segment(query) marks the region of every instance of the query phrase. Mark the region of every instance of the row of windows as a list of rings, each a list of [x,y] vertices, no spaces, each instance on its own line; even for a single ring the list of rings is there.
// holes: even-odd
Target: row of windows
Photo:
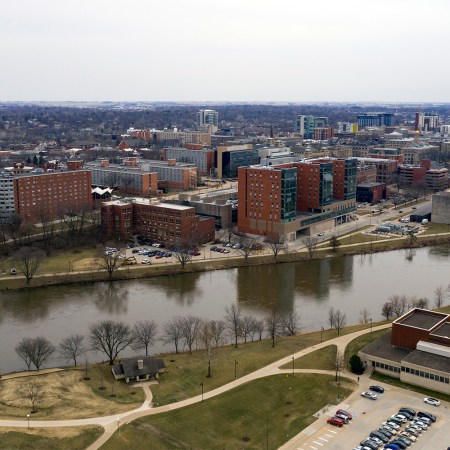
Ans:
[[[426,372],[421,371],[411,368],[403,366],[402,365],[401,370],[401,371],[425,378],[444,383],[449,384],[449,378],[444,377]]]
[[[383,363],[375,362],[375,367],[377,367],[386,370],[391,371],[396,373],[400,373],[400,368],[389,365]]]

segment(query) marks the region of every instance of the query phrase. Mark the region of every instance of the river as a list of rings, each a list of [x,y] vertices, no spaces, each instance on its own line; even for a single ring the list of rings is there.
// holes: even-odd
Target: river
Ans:
[[[15,353],[14,347],[22,337],[46,336],[56,346],[64,337],[74,333],[87,335],[90,323],[104,319],[122,320],[131,325],[137,320],[152,319],[161,324],[175,316],[192,315],[215,320],[223,318],[225,306],[235,303],[246,313],[261,318],[274,308],[284,311],[295,309],[299,313],[301,330],[306,331],[327,327],[328,308],[341,309],[347,316],[347,324],[359,322],[360,310],[367,307],[374,321],[381,318],[381,306],[392,294],[404,294],[408,296],[427,297],[433,303],[435,288],[440,285],[448,286],[450,282],[450,245],[418,249],[394,251],[369,255],[337,257],[323,260],[258,266],[118,282],[60,286],[0,293],[0,374],[25,369],[25,365]],[[158,342],[153,348],[155,353],[171,349]],[[99,354],[88,354],[89,362],[105,358]],[[56,357],[49,362],[49,366],[65,363]],[[131,349],[123,354],[133,354]]]

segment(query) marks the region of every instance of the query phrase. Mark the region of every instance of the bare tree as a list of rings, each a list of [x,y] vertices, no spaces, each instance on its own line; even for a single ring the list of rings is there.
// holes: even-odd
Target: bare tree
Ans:
[[[305,240],[305,245],[308,251],[310,259],[313,257],[315,252],[318,241],[317,237],[311,236],[307,236],[307,237]]]
[[[331,331],[334,327],[334,323],[335,317],[334,307],[330,307],[328,313],[328,321]]]
[[[284,236],[280,235],[278,238],[272,239],[266,239],[266,243],[268,247],[269,247],[273,254],[275,259],[277,258],[278,254],[282,253],[283,252],[287,252],[288,247],[285,241]]]
[[[265,324],[263,320],[255,320],[254,323],[254,329],[255,333],[257,333],[259,341],[260,340],[262,340],[263,332],[264,334]]]
[[[282,320],[283,334],[287,335],[288,336],[294,336],[298,331],[299,322],[299,318],[297,313],[294,308],[293,310],[286,312],[282,315]]]
[[[335,381],[337,382],[341,372],[344,370],[345,366],[345,362],[344,353],[338,350],[337,349],[336,355],[330,359],[330,367],[335,373]]]
[[[189,354],[192,354],[192,347],[198,336],[200,326],[202,321],[199,317],[193,316],[187,316],[182,319],[182,325],[181,329],[183,338],[185,342],[189,349]]]
[[[98,269],[107,272],[109,279],[113,277],[114,272],[118,270],[122,263],[122,261],[119,256],[120,256],[120,252],[116,252],[112,254],[108,253],[103,253],[97,260],[97,265]]]
[[[441,285],[435,289],[435,301],[434,303],[436,308],[440,308],[443,306],[446,293],[446,289]]]
[[[133,328],[133,342],[131,346],[134,351],[145,350],[145,355],[148,356],[148,352],[149,346],[153,345],[158,331],[158,326],[156,322],[152,320],[147,320],[145,321],[140,321],[136,322]]]
[[[192,260],[193,254],[192,248],[196,241],[194,238],[190,239],[184,240],[177,246],[175,250],[172,250],[172,254],[175,259],[180,263],[183,270],[188,262]]]
[[[73,360],[75,366],[77,366],[77,358],[83,354],[86,350],[84,344],[84,335],[75,334],[67,337],[62,340],[58,348],[61,355],[68,360]]]
[[[272,340],[272,347],[275,347],[275,339],[281,334],[282,328],[282,322],[280,314],[277,311],[273,310],[265,319],[266,328],[268,333]]]
[[[109,364],[112,365],[120,352],[133,343],[133,334],[128,325],[120,321],[108,320],[104,320],[90,325],[90,341],[92,349],[96,351],[101,351],[106,354],[109,360]]]
[[[212,335],[212,339],[216,348],[220,346],[222,344],[223,340],[223,335],[225,331],[226,327],[226,326],[225,322],[221,320],[217,321],[212,320],[209,323],[210,330]]]
[[[22,392],[24,398],[30,401],[32,409],[31,412],[34,413],[36,412],[36,404],[41,401],[44,397],[44,384],[33,380],[34,381],[28,381],[22,384],[23,389]]]
[[[247,261],[249,256],[252,254],[259,248],[257,243],[252,239],[248,237],[240,235],[239,234],[238,240],[240,247],[240,248],[236,250],[245,258],[245,261]]]
[[[33,364],[38,371],[42,366],[52,355],[55,351],[55,347],[44,337],[40,336],[35,338],[23,338],[18,344],[15,349],[16,353],[24,360],[27,366],[28,370],[31,370],[31,364]]]
[[[385,317],[386,320],[390,320],[393,314],[393,306],[391,302],[389,301],[388,301],[384,303],[382,307],[382,316]]]
[[[201,347],[204,351],[205,358],[207,362],[208,368],[207,372],[207,376],[209,379],[212,375],[211,370],[211,366],[213,355],[214,333],[211,326],[213,321],[203,322],[200,325],[198,334]]]
[[[340,310],[336,310],[334,313],[334,327],[337,332],[338,335],[340,335],[340,331],[346,326],[346,314],[344,313]]]
[[[408,304],[409,308],[414,308],[427,309],[429,304],[429,300],[426,298],[418,298],[414,296],[410,298]]]
[[[363,308],[360,312],[360,323],[367,324],[370,320],[371,318],[370,313],[367,308]]]
[[[402,295],[403,296],[397,295],[393,295],[388,299],[392,305],[392,309],[393,315],[397,317],[397,318],[402,316],[405,312],[407,308],[407,304],[408,304],[406,296]]]
[[[334,253],[335,252],[336,252],[338,247],[342,244],[341,243],[338,238],[334,235],[333,235],[330,240],[330,245],[332,248]]]
[[[22,247],[17,252],[14,257],[14,262],[18,270],[26,277],[26,282],[28,285],[35,275],[39,267],[44,256],[42,250],[31,248],[33,247]]]
[[[254,320],[252,316],[243,316],[240,322],[240,333],[244,339],[244,343],[248,342],[247,341],[247,337],[250,333],[253,327],[253,322]]]
[[[183,337],[182,322],[183,318],[177,317],[165,323],[163,329],[163,334],[161,339],[164,344],[174,344],[175,348],[175,352],[178,353],[179,351],[179,344]]]
[[[241,311],[239,307],[234,304],[230,306],[225,306],[225,321],[229,330],[233,333],[235,340],[235,348],[239,347],[238,346],[238,338],[240,329],[241,319]]]

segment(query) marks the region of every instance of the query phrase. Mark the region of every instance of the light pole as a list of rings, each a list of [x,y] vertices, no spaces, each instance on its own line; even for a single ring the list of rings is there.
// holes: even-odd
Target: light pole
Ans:
[[[236,359],[235,358],[234,367],[234,377],[236,380],[237,376],[237,367],[238,363]]]
[[[120,420],[121,419],[117,418],[117,430],[119,434],[120,432]]]
[[[295,362],[294,356],[292,356],[292,375],[294,375],[294,360]]]
[[[30,428],[30,414],[27,414],[27,416],[28,428]]]
[[[370,320],[371,331],[372,333],[373,322],[371,317]]]
[[[204,389],[204,383],[202,382],[200,383],[201,389],[201,400],[203,403]]]
[[[321,326],[321,339],[320,341],[322,344],[323,340],[323,334],[324,328],[325,327]]]

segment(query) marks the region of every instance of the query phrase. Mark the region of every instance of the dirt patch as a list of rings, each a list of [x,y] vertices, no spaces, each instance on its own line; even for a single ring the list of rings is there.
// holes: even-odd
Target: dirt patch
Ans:
[[[37,412],[32,414],[32,419],[73,419],[108,415],[127,411],[135,408],[140,405],[140,398],[135,398],[133,402],[124,400],[119,397],[113,401],[107,395],[102,396],[93,391],[91,385],[83,380],[83,372],[76,370],[69,370],[40,376],[0,380],[0,415],[4,418],[26,417],[31,410],[31,402],[27,394],[27,385],[31,382],[40,384],[39,388],[42,399],[36,402]],[[114,389],[119,394],[119,388]],[[131,390],[126,385],[126,389]]]
[[[78,271],[88,270],[92,270],[96,269],[96,259],[94,258],[85,258],[80,260],[73,263],[73,270]]]
[[[66,427],[56,428],[52,427],[42,428],[35,428],[31,426],[33,422],[30,422],[30,428],[4,427],[0,427],[0,434],[10,432],[18,432],[30,435],[38,435],[42,437],[61,438],[73,438],[78,436],[85,432],[89,429],[97,429],[97,428],[103,432],[103,427]]]

